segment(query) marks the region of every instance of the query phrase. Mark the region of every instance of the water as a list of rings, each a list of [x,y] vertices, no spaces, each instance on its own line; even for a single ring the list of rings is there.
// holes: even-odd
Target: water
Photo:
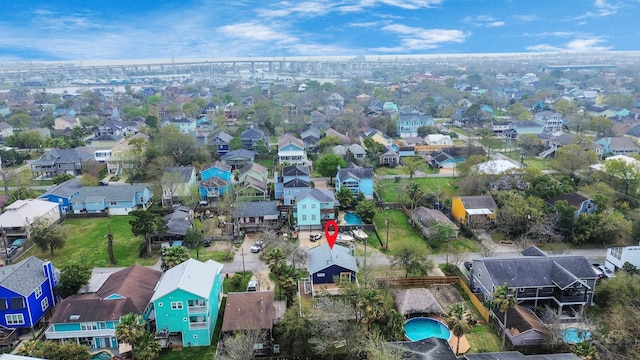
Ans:
[[[363,223],[362,219],[357,214],[350,212],[346,212],[344,215],[344,220],[346,225],[362,225]]]
[[[585,330],[571,327],[564,330],[563,336],[564,342],[573,344],[581,342],[585,340],[589,340],[591,337],[591,333],[589,330]]]
[[[110,352],[105,351],[101,351],[96,353],[91,356],[91,360],[107,360],[111,359],[112,355]]]
[[[449,340],[451,333],[446,325],[439,321],[431,318],[421,317],[417,318],[414,318],[407,321],[404,326],[406,337],[411,341],[419,341],[427,338],[434,337],[440,338],[445,340]]]

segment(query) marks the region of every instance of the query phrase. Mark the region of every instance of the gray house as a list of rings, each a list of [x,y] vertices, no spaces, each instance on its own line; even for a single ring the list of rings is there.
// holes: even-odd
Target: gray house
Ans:
[[[534,309],[540,306],[548,305],[557,310],[557,314],[562,317],[581,319],[584,315],[585,307],[591,304],[594,292],[597,277],[588,260],[583,256],[548,256],[534,246],[522,252],[524,256],[509,258],[492,258],[474,259],[470,279],[470,288],[487,300],[491,300],[495,289],[506,284],[513,292],[519,305]]]
[[[51,179],[62,174],[70,174],[74,176],[78,176],[82,174],[82,169],[85,162],[93,159],[95,149],[90,149],[81,147],[73,149],[54,149],[46,151],[39,159],[34,161],[30,164],[33,177],[37,179]]]

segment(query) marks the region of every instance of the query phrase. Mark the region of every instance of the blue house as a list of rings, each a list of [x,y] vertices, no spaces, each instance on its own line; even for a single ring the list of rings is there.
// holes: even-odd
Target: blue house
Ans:
[[[576,209],[574,217],[577,217],[581,214],[588,214],[596,212],[597,208],[595,201],[576,192],[572,192],[570,193],[562,194],[551,199],[549,201],[550,204],[554,204],[559,201],[566,201],[570,207],[571,206]]]
[[[229,145],[233,137],[233,136],[223,131],[221,131],[216,134],[212,136],[211,140],[209,142],[209,146],[216,150],[217,154],[221,157],[227,154],[230,150]]]
[[[356,261],[350,249],[339,245],[335,245],[332,250],[326,243],[308,250],[308,268],[310,284],[312,295],[316,295],[319,290],[323,289],[332,294],[337,294],[339,289],[336,285],[336,280],[341,283],[348,282],[357,282],[357,274],[358,270]]]
[[[232,170],[231,166],[216,160],[215,164],[201,171],[200,176],[201,181],[199,185],[200,200],[208,203],[212,201],[217,201],[217,198],[227,192],[230,188],[231,184]]]
[[[46,314],[50,314],[58,299],[54,294],[53,290],[58,283],[57,270],[49,261],[44,261],[33,256],[12,265],[4,266],[0,274],[0,325],[12,329],[32,329],[42,321]]]
[[[372,199],[374,190],[374,172],[372,168],[363,168],[351,163],[345,168],[339,168],[336,177],[336,192],[340,190],[343,187],[347,187],[356,197],[360,192],[368,199]]]
[[[299,228],[315,229],[322,228],[322,224],[326,221],[336,218],[336,210],[335,212],[336,201],[334,193],[328,190],[310,189],[296,193],[295,204],[296,208],[294,216],[296,217]]]
[[[418,136],[418,129],[422,126],[434,126],[434,120],[432,116],[426,115],[415,114],[413,113],[401,112],[397,121],[397,132],[399,136],[403,138],[408,137],[414,137]]]
[[[192,118],[180,117],[176,117],[164,121],[160,124],[164,127],[169,126],[174,126],[179,129],[181,133],[189,134],[196,131],[196,120]]]
[[[260,141],[264,141],[264,131],[259,129],[254,128],[250,128],[242,133],[240,137],[242,142],[243,149],[250,150],[254,150]]]
[[[59,204],[59,209],[61,214],[65,214],[70,212],[71,208],[72,198],[78,195],[82,186],[78,178],[74,178],[53,187],[49,190],[40,196],[38,198]]]
[[[92,279],[91,284],[81,289],[79,293],[70,296],[62,300],[56,307],[45,333],[46,340],[72,341],[87,346],[93,350],[103,348],[118,348],[118,343],[115,333],[115,329],[121,317],[130,313],[141,315],[145,318],[149,316],[149,309],[148,305],[158,281],[162,275],[161,271],[138,265],[134,265],[110,274],[106,278],[97,276]]]
[[[284,166],[282,176],[278,176],[277,172],[274,173],[275,193],[275,199],[283,200],[283,205],[292,205],[295,201],[295,195],[299,192],[310,189],[310,174],[308,166],[297,165],[299,166]]]
[[[148,186],[139,184],[133,185],[95,186],[82,187],[79,192],[72,200],[72,211],[77,214],[82,213],[101,213],[105,212],[111,215],[125,215],[134,210],[146,210],[151,204],[151,200],[153,195],[152,191]]]

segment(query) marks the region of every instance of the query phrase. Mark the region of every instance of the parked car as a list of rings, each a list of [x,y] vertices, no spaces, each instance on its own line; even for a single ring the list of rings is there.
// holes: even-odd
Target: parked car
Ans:
[[[614,271],[610,269],[605,266],[599,266],[599,268],[603,273],[606,278],[610,278],[615,277],[615,275]]]
[[[5,254],[7,258],[9,258],[16,254],[18,249],[17,247],[11,246],[10,247],[6,249],[3,253]]]
[[[464,266],[467,271],[471,271],[472,267],[472,263],[468,261],[465,261],[464,264]]]
[[[252,253],[256,253],[260,252],[263,248],[264,247],[264,243],[261,241],[257,241],[251,246],[250,250]]]
[[[593,269],[598,279],[599,280],[605,277],[605,275],[603,271],[599,268],[599,264],[598,266],[594,266],[597,264],[593,264],[595,265],[592,265],[592,269]]]
[[[212,241],[211,237],[205,237],[203,241],[204,247],[208,247],[210,246]]]
[[[310,240],[311,242],[315,242],[321,239],[322,238],[322,234],[311,234],[310,236]]]
[[[259,290],[259,287],[257,282],[255,281],[249,281],[247,287],[246,291],[249,292],[254,292]]]
[[[22,238],[21,238],[14,240],[11,246],[18,248],[23,246],[26,239]]]

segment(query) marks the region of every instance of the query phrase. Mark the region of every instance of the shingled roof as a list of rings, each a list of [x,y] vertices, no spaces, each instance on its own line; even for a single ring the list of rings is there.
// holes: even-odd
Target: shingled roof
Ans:
[[[589,198],[580,194],[576,192],[572,192],[570,193],[562,194],[555,197],[549,200],[549,203],[554,204],[557,202],[562,200],[567,201],[568,205],[579,209],[584,201],[589,200]]]
[[[243,330],[259,330],[272,329],[274,320],[274,291],[260,291],[258,292],[253,292],[231,293],[227,294],[227,299],[225,309],[223,322],[221,332],[229,332]]]
[[[30,257],[17,263],[0,268],[0,286],[12,291],[23,296],[28,296],[46,280],[43,269],[44,261],[31,255]]]

